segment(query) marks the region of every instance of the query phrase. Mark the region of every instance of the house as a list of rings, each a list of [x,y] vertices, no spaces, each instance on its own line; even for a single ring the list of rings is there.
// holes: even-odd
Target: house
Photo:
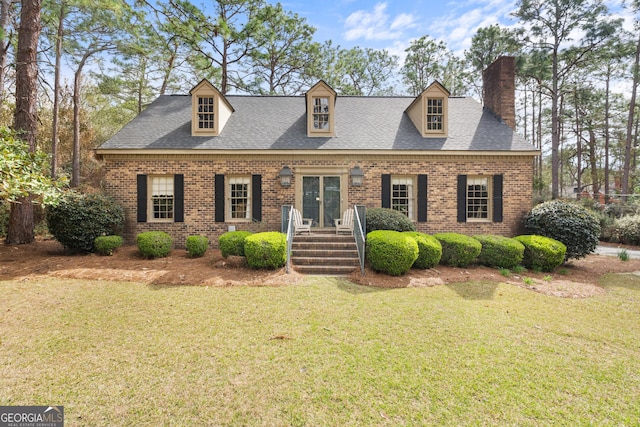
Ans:
[[[453,231],[471,235],[481,233],[516,235],[520,230],[520,220],[532,205],[532,164],[539,151],[515,132],[514,57],[501,57],[485,72],[485,108],[472,98],[454,97],[437,81],[416,97],[362,97],[340,96],[322,80],[309,89],[304,96],[255,96],[223,95],[206,80],[195,86],[188,95],[160,97],[95,152],[104,162],[106,191],[122,204],[126,213],[125,239],[131,243],[139,232],[151,230],[167,231],[179,247],[188,235],[201,234],[216,242],[219,235],[233,228],[256,231],[281,230],[283,205],[294,205],[304,217],[313,219],[313,229],[330,229],[346,209],[356,204],[368,207],[388,207],[405,213],[422,233]]]

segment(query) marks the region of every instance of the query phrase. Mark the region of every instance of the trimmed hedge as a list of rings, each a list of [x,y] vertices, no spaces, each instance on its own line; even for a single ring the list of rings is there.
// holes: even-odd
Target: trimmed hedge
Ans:
[[[265,268],[268,269],[275,269],[283,267],[286,262],[286,235],[279,232],[262,232],[247,236],[244,242],[244,252],[246,256],[248,265],[252,268],[257,269]]]
[[[99,254],[107,256],[111,256],[114,250],[122,246],[123,240],[121,236],[112,235],[108,236],[100,236],[95,239],[94,244],[96,249]]]
[[[136,239],[138,248],[142,255],[147,258],[158,258],[167,256],[171,251],[173,242],[171,237],[167,233],[160,231],[149,231],[138,234]]]
[[[521,264],[524,256],[525,246],[515,239],[497,235],[475,235],[474,238],[480,242],[482,246],[481,251],[477,259],[479,264],[491,267],[511,269]]]
[[[442,244],[442,257],[440,263],[446,265],[458,267],[466,267],[475,261],[481,252],[482,246],[479,241],[471,237],[457,233],[438,233],[433,236]]]
[[[524,225],[528,233],[552,238],[561,242],[566,246],[565,260],[582,258],[589,254],[594,252],[598,244],[601,231],[600,221],[584,207],[559,200],[552,200],[536,206],[524,217]]]
[[[418,257],[414,262],[412,266],[413,268],[426,269],[432,268],[439,264],[442,254],[442,247],[439,241],[434,237],[424,233],[418,232],[405,232],[403,233],[415,238],[419,251]]]
[[[543,236],[533,235],[521,235],[514,238],[525,246],[523,261],[524,266],[535,271],[545,271],[549,272],[553,270],[564,262],[566,253],[566,246],[561,242],[554,239]]]
[[[74,251],[89,252],[95,251],[95,239],[100,236],[107,235],[118,235],[122,230],[124,222],[124,210],[114,199],[103,194],[84,194],[72,192],[68,192],[61,197],[57,205],[47,206],[46,217],[48,229],[55,239],[66,248]]]
[[[193,258],[200,257],[204,256],[204,255],[207,250],[209,245],[209,241],[207,237],[199,235],[193,235],[187,237],[185,245],[189,256]]]
[[[370,266],[376,271],[395,276],[399,276],[407,272],[411,267],[418,257],[419,253],[418,243],[415,238],[407,234],[391,230],[376,230],[367,234],[366,241],[366,256]]]
[[[219,237],[218,242],[221,253],[224,258],[226,258],[230,255],[237,256],[245,256],[245,239],[254,233],[248,231],[231,231],[223,234]]]
[[[410,231],[416,231],[415,226],[407,216],[397,211],[386,208],[371,208],[366,210],[366,234],[376,230],[394,230],[399,232]]]

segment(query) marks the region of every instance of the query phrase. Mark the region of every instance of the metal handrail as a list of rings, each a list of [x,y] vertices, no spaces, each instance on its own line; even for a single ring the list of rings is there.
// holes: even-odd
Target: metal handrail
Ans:
[[[286,273],[290,273],[291,267],[291,262],[292,242],[294,233],[293,230],[293,210],[294,208],[292,204],[291,206],[282,206],[282,210],[283,222],[285,222],[284,217],[286,211],[287,216],[286,223],[286,263],[285,267]]]
[[[366,229],[366,206],[360,205],[354,205],[354,211],[353,232],[355,239],[360,263],[361,273],[363,276],[365,273],[365,256],[366,236],[364,232]]]

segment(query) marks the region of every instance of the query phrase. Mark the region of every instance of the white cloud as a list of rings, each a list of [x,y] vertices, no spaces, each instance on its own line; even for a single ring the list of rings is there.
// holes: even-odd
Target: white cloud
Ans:
[[[345,31],[344,36],[346,40],[355,40],[361,38],[367,40],[396,40],[402,38],[406,29],[416,27],[414,15],[403,13],[398,15],[392,19],[388,13],[386,13],[387,3],[379,3],[374,6],[373,11],[359,10],[349,15],[345,21]]]

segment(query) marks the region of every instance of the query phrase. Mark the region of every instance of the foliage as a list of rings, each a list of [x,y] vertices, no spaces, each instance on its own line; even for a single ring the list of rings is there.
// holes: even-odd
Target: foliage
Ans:
[[[593,252],[597,247],[601,230],[599,220],[584,207],[559,200],[553,200],[534,207],[524,218],[524,225],[529,233],[549,237],[557,240],[566,245],[566,259],[581,258]]]
[[[552,271],[564,262],[566,251],[566,246],[561,242],[548,237],[535,235],[521,235],[514,238],[523,244],[525,248],[523,260],[525,267],[538,271]]]
[[[286,262],[286,235],[279,232],[263,232],[247,236],[245,240],[244,249],[247,259],[247,263],[251,268],[258,269],[264,268],[269,269],[276,269],[284,266]]]
[[[209,246],[209,239],[205,236],[197,235],[193,235],[187,237],[185,245],[189,256],[193,258],[198,257],[203,257]]]
[[[406,215],[394,210],[387,208],[371,208],[366,210],[366,234],[376,230],[392,230],[400,232],[409,231],[415,231],[415,227]]]
[[[223,234],[219,237],[218,241],[219,247],[221,251],[222,256],[226,258],[230,255],[239,256],[245,256],[245,239],[254,233],[247,231],[231,231]]]
[[[114,250],[122,246],[123,240],[121,236],[113,235],[107,236],[99,236],[95,238],[94,242],[94,246],[99,254],[107,256],[111,256]]]
[[[442,247],[439,241],[435,237],[419,232],[405,232],[403,233],[412,236],[418,245],[419,253],[418,257],[411,266],[415,268],[426,269],[434,267],[439,264],[442,254]]]
[[[624,249],[617,253],[619,259],[624,262],[628,261],[630,258],[629,253],[625,250]]]
[[[366,256],[370,266],[376,271],[385,273],[394,276],[399,276],[407,272],[419,256],[419,248],[415,238],[408,234],[390,230],[376,230],[367,234],[366,241]]]
[[[4,201],[0,201],[0,236],[6,236],[9,224],[10,210],[10,204]]]
[[[172,251],[173,240],[166,232],[158,231],[149,231],[138,234],[136,240],[139,251],[145,258],[159,258],[167,256]]]
[[[509,269],[513,268],[521,263],[524,255],[524,247],[521,243],[514,239],[502,236],[494,235],[477,235],[472,236],[481,243],[482,247],[480,254],[477,259],[478,263],[486,266]]]
[[[93,252],[95,248],[94,244],[97,237],[105,235],[116,235],[121,232],[124,222],[124,210],[114,199],[109,196],[97,193],[93,194],[84,194],[73,192],[66,192],[56,205],[48,206],[46,213],[47,227],[54,238],[66,248],[76,251]]]
[[[630,216],[626,216],[615,220],[612,229],[612,239],[616,242],[633,245],[640,245],[640,215],[632,215]]]
[[[433,236],[439,240],[442,246],[442,252],[441,264],[459,267],[465,267],[474,262],[481,252],[482,246],[478,240],[468,236],[456,233],[438,233]]]

